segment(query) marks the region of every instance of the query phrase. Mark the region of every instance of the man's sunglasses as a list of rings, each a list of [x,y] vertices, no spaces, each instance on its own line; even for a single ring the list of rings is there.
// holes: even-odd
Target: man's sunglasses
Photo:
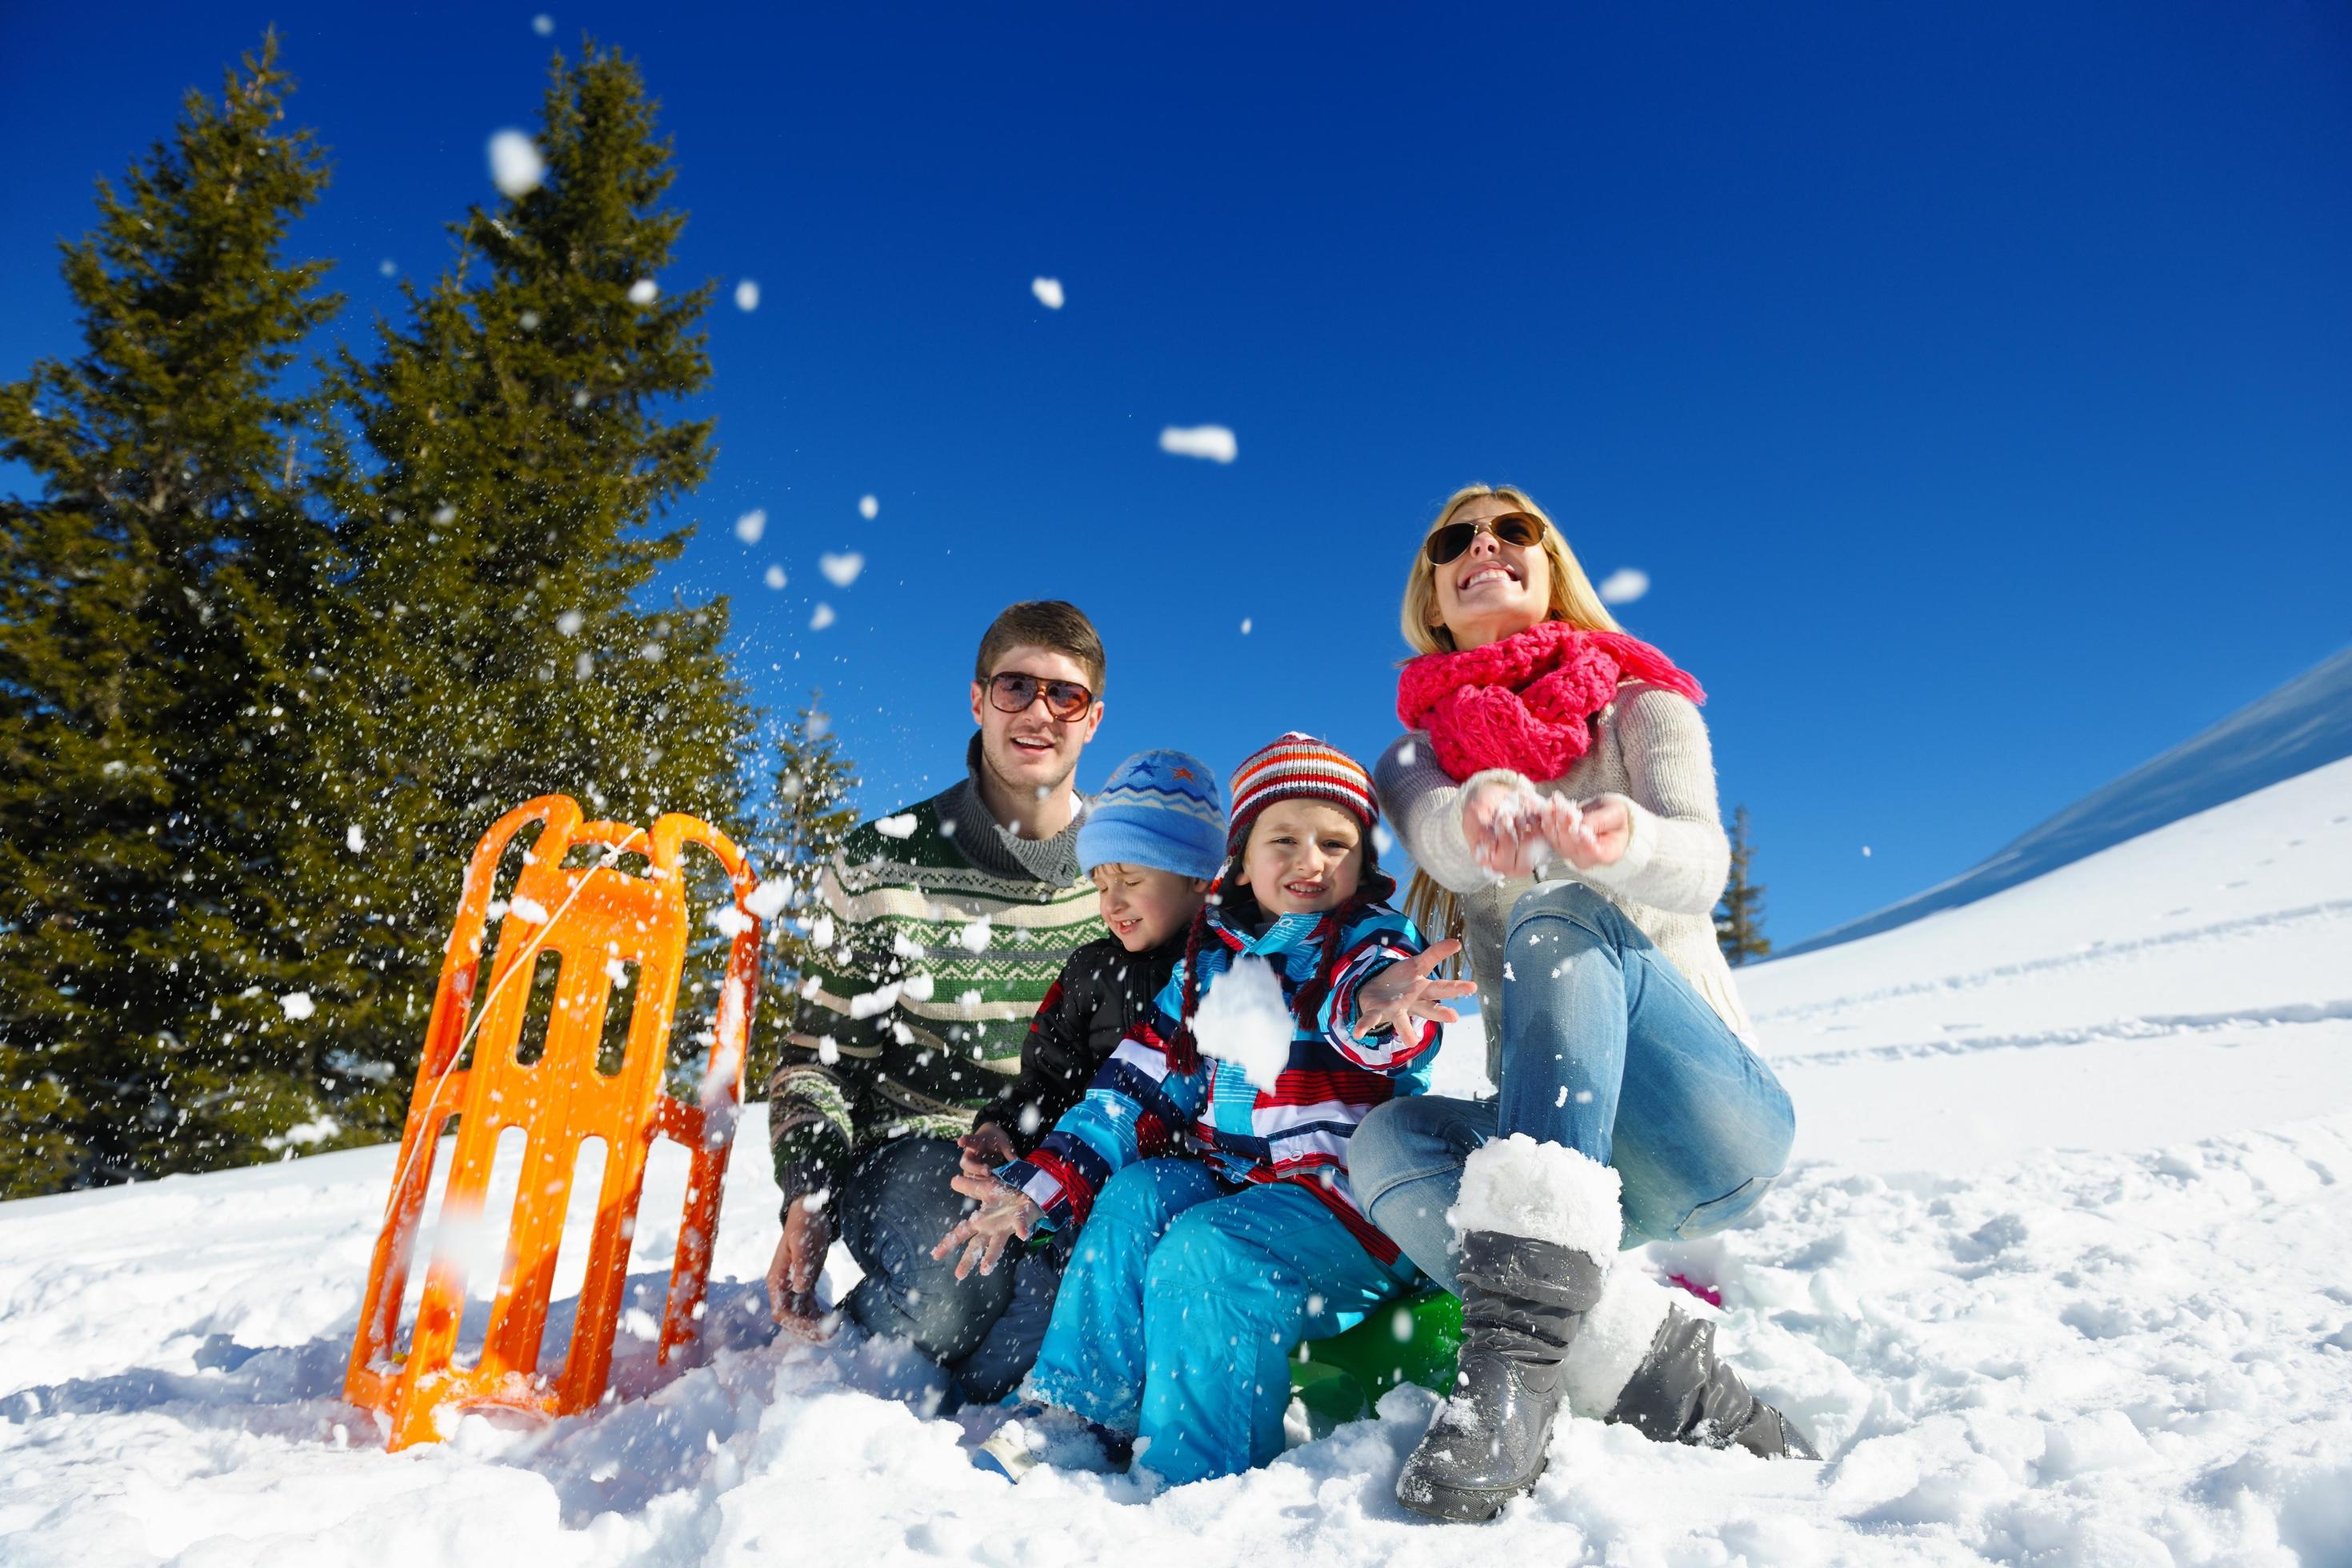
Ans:
[[[1523,512],[1509,512],[1480,522],[1460,521],[1446,524],[1432,533],[1424,543],[1425,553],[1433,563],[1442,565],[1455,560],[1466,551],[1481,528],[1490,531],[1498,542],[1519,547],[1536,545],[1544,537],[1545,526],[1541,520]]]
[[[1048,715],[1060,721],[1074,721],[1083,718],[1094,702],[1094,694],[1083,684],[1059,679],[1043,679],[1022,672],[1003,672],[991,677],[988,685],[991,704],[999,711],[1013,714],[1024,712],[1043,695]]]

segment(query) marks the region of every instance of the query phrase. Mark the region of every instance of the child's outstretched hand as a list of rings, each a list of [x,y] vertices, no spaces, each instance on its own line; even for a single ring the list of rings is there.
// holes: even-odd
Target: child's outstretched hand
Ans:
[[[977,1176],[960,1174],[950,1182],[953,1189],[977,1201],[979,1207],[948,1232],[931,1252],[933,1259],[944,1259],[960,1247],[963,1252],[955,1268],[955,1278],[962,1280],[976,1266],[983,1276],[992,1273],[1007,1246],[1016,1237],[1026,1240],[1044,1215],[1035,1200],[992,1174]]]
[[[1452,1023],[1459,1018],[1448,1002],[1475,992],[1475,984],[1466,979],[1438,979],[1433,972],[1462,950],[1460,941],[1449,939],[1435,943],[1419,954],[1391,964],[1359,989],[1356,1032],[1360,1037],[1385,1026],[1402,1037],[1417,1034],[1421,1021]]]

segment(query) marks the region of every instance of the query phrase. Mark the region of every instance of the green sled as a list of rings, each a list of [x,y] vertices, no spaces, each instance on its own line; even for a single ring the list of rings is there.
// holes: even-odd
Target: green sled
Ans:
[[[1451,1293],[1433,1289],[1414,1293],[1375,1310],[1362,1323],[1332,1337],[1302,1342],[1291,1362],[1292,1392],[1320,1429],[1369,1416],[1381,1394],[1408,1381],[1444,1394],[1453,1387],[1462,1335],[1462,1303]]]

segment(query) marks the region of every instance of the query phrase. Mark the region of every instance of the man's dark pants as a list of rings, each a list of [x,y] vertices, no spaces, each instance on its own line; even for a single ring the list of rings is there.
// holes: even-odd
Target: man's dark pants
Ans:
[[[963,1401],[993,1404],[1013,1390],[1034,1362],[1046,1330],[1060,1279],[1062,1256],[1058,1248],[1024,1249],[1017,1240],[990,1275],[974,1270],[961,1281],[953,1275],[958,1254],[935,1261],[930,1250],[975,1205],[949,1185],[961,1166],[958,1147],[947,1140],[907,1136],[884,1144],[865,1155],[850,1173],[840,1207],[842,1238],[866,1274],[842,1304],[846,1316],[874,1335],[903,1338],[949,1372]]]

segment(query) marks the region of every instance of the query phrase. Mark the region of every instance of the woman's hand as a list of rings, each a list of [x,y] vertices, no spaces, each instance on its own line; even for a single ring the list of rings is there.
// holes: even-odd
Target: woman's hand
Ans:
[[[1457,1022],[1459,1015],[1446,1003],[1475,992],[1475,984],[1468,980],[1436,979],[1433,972],[1462,950],[1460,942],[1450,939],[1433,945],[1418,955],[1391,964],[1358,989],[1355,1032],[1360,1038],[1385,1026],[1402,1038],[1418,1035],[1421,1022]]]
[[[1524,783],[1489,781],[1474,787],[1463,800],[1463,826],[1473,857],[1490,872],[1505,878],[1532,874],[1554,853],[1540,827],[1542,802]]]
[[[968,1177],[988,1177],[999,1167],[1013,1160],[1017,1153],[1010,1135],[1001,1125],[991,1122],[978,1126],[956,1141],[961,1153],[961,1175]]]
[[[1630,842],[1632,817],[1622,798],[1601,796],[1581,803],[1557,798],[1548,802],[1542,823],[1542,834],[1549,847],[1578,870],[1614,865],[1622,859]]]
[[[931,1252],[933,1259],[944,1259],[960,1247],[963,1249],[954,1272],[958,1280],[966,1278],[976,1266],[982,1275],[992,1274],[1004,1249],[1015,1237],[1025,1240],[1043,1218],[1043,1211],[1032,1197],[992,1175],[959,1175],[950,1182],[954,1190],[977,1201],[979,1207],[948,1232]]]

